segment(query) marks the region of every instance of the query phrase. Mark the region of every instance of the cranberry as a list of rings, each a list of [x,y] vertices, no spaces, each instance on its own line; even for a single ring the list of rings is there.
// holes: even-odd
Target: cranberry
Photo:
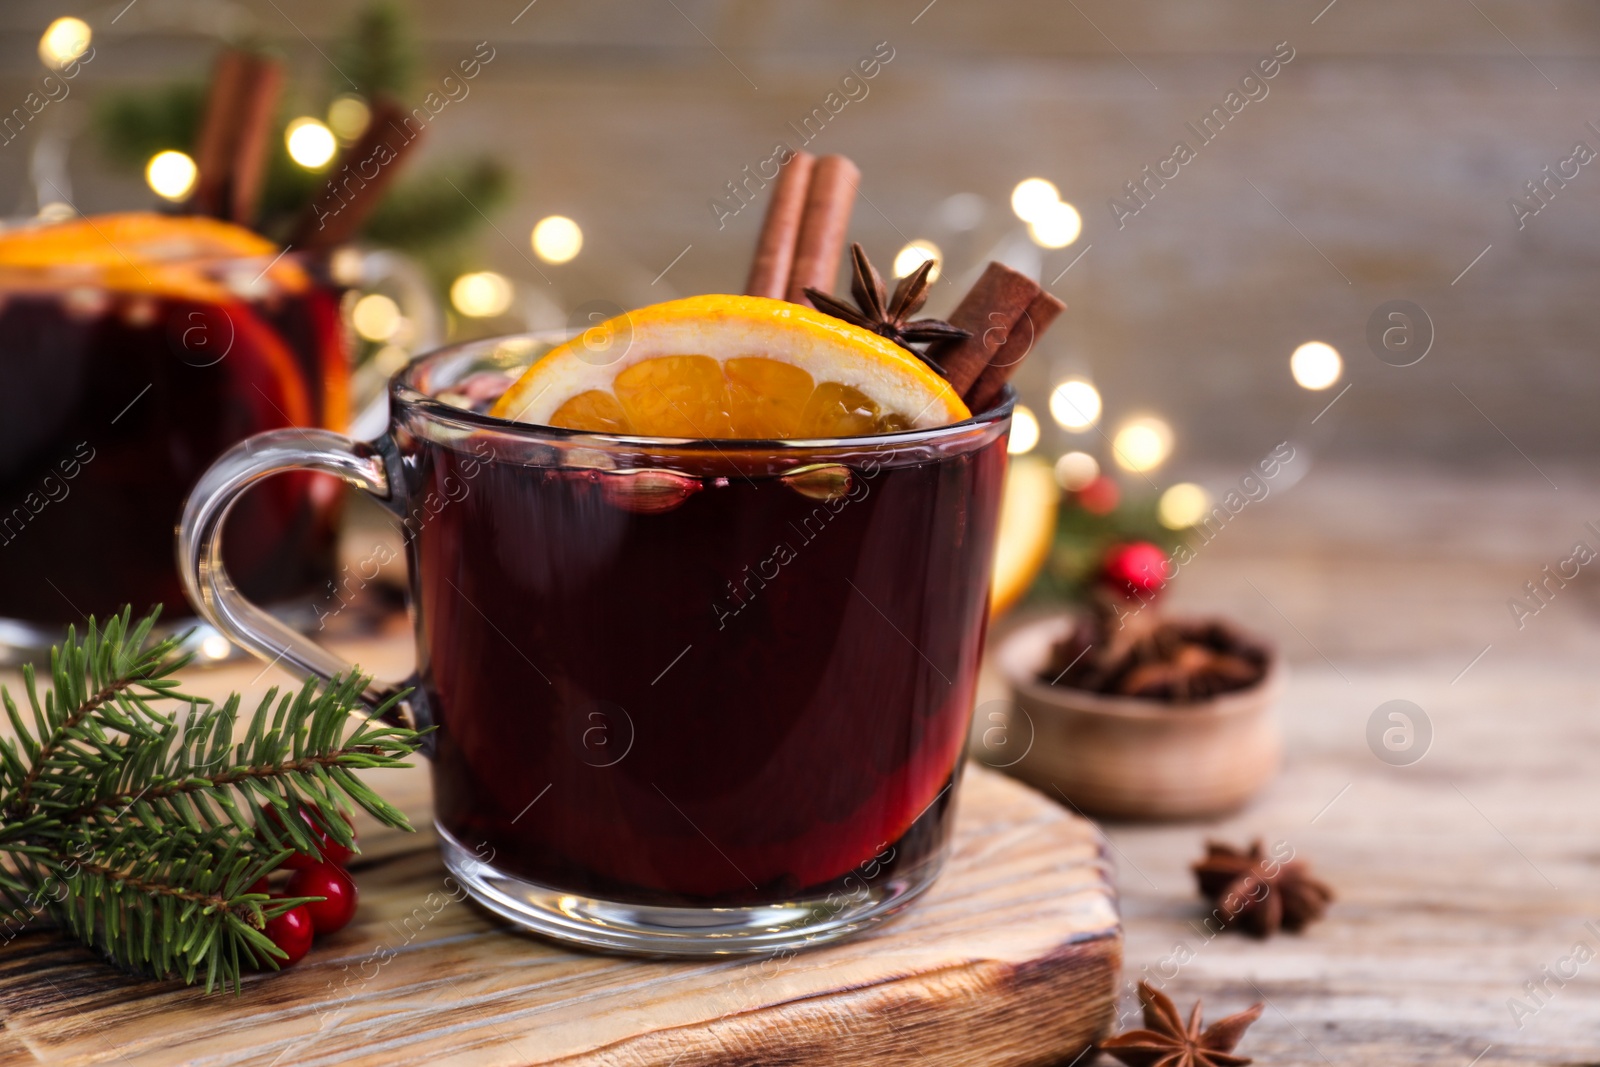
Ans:
[[[354,916],[358,902],[358,892],[354,881],[344,869],[332,863],[321,863],[295,871],[287,883],[286,895],[293,897],[309,896],[326,898],[301,905],[309,913],[316,934],[330,934],[346,926]]]
[[[263,931],[270,941],[286,954],[286,958],[276,959],[277,966],[281,968],[293,965],[305,956],[311,947],[314,933],[313,921],[306,905],[298,905],[267,921]]]
[[[1122,593],[1132,595],[1152,592],[1161,588],[1166,582],[1167,557],[1158,546],[1148,542],[1134,542],[1115,547],[1107,554],[1102,572],[1105,580],[1112,588]]]

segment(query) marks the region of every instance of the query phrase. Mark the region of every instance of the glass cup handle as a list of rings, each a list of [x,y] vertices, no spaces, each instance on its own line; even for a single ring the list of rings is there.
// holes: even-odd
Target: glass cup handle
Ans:
[[[386,439],[368,445],[329,431],[310,429],[282,429],[255,435],[229,449],[206,471],[189,494],[177,532],[178,567],[189,599],[202,617],[231,640],[270,664],[282,664],[294,672],[327,680],[336,675],[348,675],[356,669],[242,597],[223,566],[221,530],[235,500],[253,484],[273,474],[294,470],[312,470],[332,474],[378,498],[386,507],[395,508],[398,459],[385,449]],[[384,718],[398,725],[421,728],[416,702],[396,703]],[[374,708],[393,697],[399,687],[372,684],[362,696]]]

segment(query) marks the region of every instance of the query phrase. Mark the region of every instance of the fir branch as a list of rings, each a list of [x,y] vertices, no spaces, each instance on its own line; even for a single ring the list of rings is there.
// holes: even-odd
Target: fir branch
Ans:
[[[159,607],[128,632],[131,608],[108,621],[103,632],[98,631],[93,617],[82,645],[77,642],[75,627],[69,627],[66,646],[51,649],[51,667],[54,689],[41,706],[31,663],[23,667],[24,682],[39,736],[36,740],[28,734],[9,694],[0,689],[0,698],[33,764],[0,808],[12,820],[26,815],[30,794],[56,754],[97,713],[116,708],[152,715],[147,699],[178,697],[170,676],[189,662],[190,655],[174,655],[188,634],[170,636],[140,654],[160,613]],[[110,721],[121,729],[138,730],[138,720],[114,716]],[[90,684],[98,686],[93,692],[84,692]]]
[[[32,672],[24,672],[32,729],[3,688],[0,695],[17,738],[0,744],[0,897],[16,916],[42,912],[117,965],[134,972],[238,987],[244,969],[283,957],[261,931],[267,921],[301,901],[265,897],[248,889],[293,851],[315,851],[314,827],[348,847],[354,840],[343,813],[359,806],[387,826],[410,830],[406,817],[357,778],[359,769],[403,766],[420,741],[416,732],[368,718],[361,697],[370,679],[357,675],[266,694],[241,727],[237,693],[219,705],[180,693],[173,674],[189,661],[176,637],[150,643],[155,613],[131,628],[128,610],[99,630],[92,618],[87,633],[52,653],[51,690],[40,700]],[[159,705],[186,703],[178,712]]]
[[[338,69],[353,82],[354,91],[369,99],[379,95],[403,96],[411,88],[417,64],[417,49],[409,15],[404,5],[396,0],[371,0],[360,8],[337,45]]]
[[[375,242],[435,260],[464,244],[486,225],[485,219],[511,202],[514,188],[510,171],[505,165],[492,157],[478,157],[429,169],[396,184],[375,210],[363,229],[363,236]]]
[[[245,781],[280,777],[290,774],[312,773],[317,768],[352,765],[352,757],[385,755],[386,750],[376,745],[343,746],[327,754],[268,765],[238,767],[213,775],[192,777],[132,793],[115,794],[68,811],[61,817],[66,822],[100,817],[113,808],[127,809],[140,800],[152,804],[183,795],[208,792]]]
[[[140,826],[120,826],[88,849],[81,845],[69,853],[55,852],[46,858],[38,898],[53,890],[43,909],[83,942],[125,970],[147,975],[175,975],[190,983],[205,971],[208,991],[219,981],[237,988],[242,971],[237,962],[263,961],[282,955],[261,932],[265,922],[308,898],[271,898],[247,890],[282,860],[287,853],[263,851],[250,836],[216,831],[196,835],[179,830],[153,844]]]
[[[101,152],[113,166],[128,172],[136,172],[144,168],[152,155],[167,148],[193,153],[206,102],[206,87],[198,82],[178,82],[144,90],[129,90],[99,97],[93,110],[93,128]]]

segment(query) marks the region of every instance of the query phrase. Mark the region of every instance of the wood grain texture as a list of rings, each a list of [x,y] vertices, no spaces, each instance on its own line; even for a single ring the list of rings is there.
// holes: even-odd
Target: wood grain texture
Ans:
[[[953,854],[944,875],[913,908],[856,941],[787,957],[688,963],[646,962],[571,951],[515,931],[464,900],[440,862],[432,830],[426,767],[373,774],[374,783],[425,829],[414,835],[358,824],[364,851],[352,864],[363,898],[354,925],[319,941],[305,962],[281,974],[252,977],[238,998],[123,976],[42,924],[0,947],[0,1064],[254,1065],[415,1064],[593,1067],[729,1067],[736,1064],[930,1064],[1029,1065],[1071,1060],[1109,1024],[1121,955],[1121,929],[1101,837],[1094,827],[1035,792],[978,766],[971,768],[961,796]],[[244,664],[195,675],[204,693],[248,686],[259,668]],[[358,649],[355,657],[374,667],[404,658],[392,646]]]

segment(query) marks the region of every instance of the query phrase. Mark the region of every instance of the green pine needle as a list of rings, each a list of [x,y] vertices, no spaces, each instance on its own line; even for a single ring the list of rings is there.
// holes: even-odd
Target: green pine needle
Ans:
[[[355,14],[346,33],[336,45],[338,69],[357,93],[369,99],[378,95],[403,96],[411,89],[418,63],[417,50],[409,14],[405,5],[397,0],[369,0]]]
[[[70,629],[65,644],[51,652],[50,688],[41,695],[32,667],[23,668],[25,708],[0,686],[0,700],[16,737],[0,740],[0,903],[7,932],[43,914],[118,966],[136,973],[238,989],[243,970],[258,959],[275,968],[283,955],[262,932],[264,923],[309,898],[270,898],[248,889],[294,851],[315,852],[312,830],[297,813],[305,811],[324,834],[349,847],[353,834],[342,813],[361,808],[385,825],[410,831],[406,817],[357,778],[360,769],[402,766],[421,741],[417,733],[370,717],[360,698],[370,679],[354,674],[321,686],[310,680],[294,693],[268,692],[242,723],[237,693],[219,705],[182,692],[174,675],[190,662],[179,636],[150,641],[159,610],[132,625],[126,609],[101,628],[92,617],[82,640]]]

